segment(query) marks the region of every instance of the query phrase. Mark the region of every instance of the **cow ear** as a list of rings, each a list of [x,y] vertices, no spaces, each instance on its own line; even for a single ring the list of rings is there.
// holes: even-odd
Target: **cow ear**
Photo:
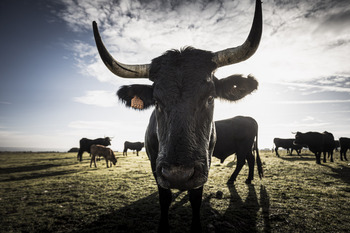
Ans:
[[[225,99],[231,101],[235,101],[240,99],[244,97],[252,92],[257,89],[258,85],[258,83],[256,79],[251,75],[247,76],[249,77],[245,77],[242,75],[233,75],[226,78],[220,80],[216,78],[214,79],[216,91],[216,95],[218,98]]]
[[[153,86],[147,85],[140,85],[137,84],[128,86],[123,86],[117,91],[117,95],[119,98],[126,106],[141,110],[146,109],[154,105],[153,94]]]

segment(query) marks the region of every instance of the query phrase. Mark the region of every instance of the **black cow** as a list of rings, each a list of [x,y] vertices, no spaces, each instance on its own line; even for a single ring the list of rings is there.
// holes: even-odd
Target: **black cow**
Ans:
[[[340,158],[343,162],[343,156],[346,161],[347,161],[346,153],[349,148],[350,150],[350,138],[342,137],[340,139],[339,137],[340,149]]]
[[[257,156],[257,166],[260,179],[261,179],[263,175],[263,171],[258,149],[257,141],[258,139],[258,124],[254,119],[250,117],[241,116],[237,116],[232,118],[224,120],[219,121],[215,121],[215,126],[216,130],[217,138],[216,144],[214,148],[213,156],[219,158],[223,163],[226,158],[236,152],[237,160],[237,164],[235,170],[229,179],[227,183],[230,184],[234,183],[235,180],[246,161],[248,162],[249,170],[248,178],[245,182],[249,185],[253,179],[254,175],[254,169],[255,159],[251,149],[255,149]]]
[[[294,143],[296,144],[303,145],[307,145],[310,151],[314,153],[316,158],[316,163],[319,164],[321,163],[321,154],[323,151],[324,157],[323,161],[325,164],[326,160],[326,152],[331,153],[331,162],[333,162],[333,153],[335,142],[334,144],[334,139],[333,134],[330,133],[325,131],[324,133],[314,132],[309,132],[305,133],[297,132],[295,136],[295,140]]]
[[[135,149],[137,153],[137,157],[139,155],[138,152],[144,147],[144,143],[142,142],[132,142],[126,141],[125,140],[124,145],[123,155],[127,156],[127,150],[129,149],[134,151]]]
[[[91,154],[90,148],[93,144],[97,144],[105,146],[107,146],[111,145],[110,141],[112,140],[108,137],[104,137],[106,138],[102,138],[92,139],[82,138],[79,143],[80,143],[80,147],[77,155],[77,159],[80,161],[82,161],[82,156],[84,152],[87,152]]]
[[[324,138],[324,151],[323,149],[324,156],[327,152],[328,154],[328,159],[330,156],[330,161],[333,162],[334,162],[333,158],[333,154],[334,150],[336,147],[336,142],[335,142],[333,134],[329,132],[325,131],[323,132]],[[324,161],[325,162],[326,162],[325,158]]]
[[[214,53],[189,47],[181,50],[171,50],[152,60],[152,64],[138,65],[129,65],[118,62],[111,56],[103,44],[99,34],[96,22],[93,22],[95,41],[102,60],[112,73],[125,78],[149,78],[154,85],[137,85],[123,86],[118,90],[117,95],[127,106],[139,109],[146,109],[155,106],[146,131],[145,140],[146,152],[150,160],[152,170],[158,186],[159,198],[161,209],[159,232],[169,232],[168,212],[172,199],[171,189],[188,190],[193,213],[191,231],[196,232],[201,232],[200,215],[200,208],[202,199],[203,185],[207,182],[212,153],[216,140],[216,134],[213,120],[214,98],[220,98],[232,101],[238,100],[257,89],[258,83],[252,75],[246,78],[239,75],[235,75],[219,80],[213,75],[217,68],[246,60],[254,54],[259,45],[262,32],[262,19],[261,0],[256,0],[256,8],[252,28],[247,39],[242,45],[220,51]]]
[[[301,150],[303,146],[294,144],[294,138],[286,139],[278,138],[274,138],[273,141],[275,145],[275,152],[278,157],[279,157],[278,148],[281,147],[285,149],[287,149],[287,153],[291,152],[290,153],[291,156],[294,149],[296,151],[299,156],[301,152]]]

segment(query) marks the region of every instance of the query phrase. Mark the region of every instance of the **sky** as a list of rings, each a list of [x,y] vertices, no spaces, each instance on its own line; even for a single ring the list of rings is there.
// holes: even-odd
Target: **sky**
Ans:
[[[73,147],[79,147],[79,140],[84,137],[93,138],[108,136],[113,138],[111,148],[122,152],[124,141],[143,141],[151,110],[137,111],[127,108],[117,99],[116,92],[120,86],[139,83],[152,84],[148,79],[129,80],[117,77],[106,68],[98,55],[92,32],[92,21],[97,21],[102,38],[109,52],[120,62],[130,64],[144,64],[168,50],[189,46],[214,52],[242,44],[248,35],[253,19],[255,0],[201,0],[195,1],[173,0],[51,0],[1,0],[0,5],[0,147],[48,149],[66,151]],[[350,136],[350,2],[346,0],[264,0],[262,5],[263,13],[263,35],[257,52],[249,59],[243,62],[218,69],[215,74],[219,79],[234,74],[254,75],[260,84],[258,90],[236,103],[215,100],[214,120],[221,120],[239,115],[250,116],[256,119],[259,125],[259,148],[273,148],[273,138],[293,138],[296,131],[330,131],[336,139]]]

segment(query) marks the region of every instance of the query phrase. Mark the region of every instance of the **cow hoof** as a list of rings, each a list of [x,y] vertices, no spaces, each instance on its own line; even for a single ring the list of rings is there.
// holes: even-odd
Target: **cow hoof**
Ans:
[[[244,182],[247,184],[251,184],[251,180],[248,179]]]

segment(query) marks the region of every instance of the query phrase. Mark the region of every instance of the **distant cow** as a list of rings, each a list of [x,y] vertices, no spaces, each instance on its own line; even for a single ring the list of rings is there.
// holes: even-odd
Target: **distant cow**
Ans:
[[[94,144],[102,145],[107,146],[111,145],[110,141],[112,140],[108,137],[104,137],[106,138],[102,138],[92,139],[82,138],[80,141],[80,147],[77,155],[77,159],[80,161],[82,161],[82,156],[84,152],[92,153],[90,151],[90,147]]]
[[[346,153],[349,148],[350,150],[350,138],[342,137],[340,139],[339,137],[340,149],[340,158],[343,162],[343,156],[346,161],[347,161],[346,154]]]
[[[123,155],[127,156],[127,150],[129,149],[135,151],[135,149],[137,153],[137,157],[139,155],[138,152],[144,147],[144,143],[142,142],[132,142],[126,141],[125,140],[124,145]]]
[[[96,168],[96,156],[104,157],[106,161],[106,165],[108,169],[109,168],[108,163],[108,161],[110,161],[110,165],[112,168],[112,163],[115,165],[117,162],[117,160],[113,151],[111,151],[113,150],[102,145],[94,145],[96,144],[92,145],[90,151],[91,151],[91,155],[90,168],[93,161]]]
[[[285,149],[287,149],[287,154],[290,150],[290,154],[291,156],[294,149],[296,151],[299,156],[301,152],[301,150],[303,146],[299,145],[296,145],[293,143],[295,139],[293,138],[290,139],[274,138],[273,141],[275,145],[275,152],[278,157],[279,157],[278,150],[279,147],[281,147]]]
[[[256,151],[258,173],[261,179],[263,175],[263,171],[258,149],[257,143],[258,137],[258,124],[254,119],[250,117],[241,116],[237,116],[232,118],[215,122],[215,126],[216,130],[217,138],[216,144],[214,148],[213,156],[219,158],[223,163],[226,158],[236,152],[237,160],[237,165],[235,170],[229,179],[227,183],[234,183],[238,174],[247,160],[249,168],[249,173],[248,178],[245,182],[249,185],[253,179],[254,175],[254,170],[255,158],[252,152],[253,146]]]
[[[297,132],[295,136],[295,140],[294,143],[296,144],[303,145],[307,145],[310,150],[310,151],[314,153],[316,158],[316,163],[319,164],[321,163],[321,154],[323,151],[324,157],[323,161],[325,164],[326,160],[326,152],[331,153],[331,162],[333,162],[333,152],[332,154],[334,147],[334,139],[333,134],[332,134],[328,132],[321,133],[317,132],[309,132],[305,133]]]

